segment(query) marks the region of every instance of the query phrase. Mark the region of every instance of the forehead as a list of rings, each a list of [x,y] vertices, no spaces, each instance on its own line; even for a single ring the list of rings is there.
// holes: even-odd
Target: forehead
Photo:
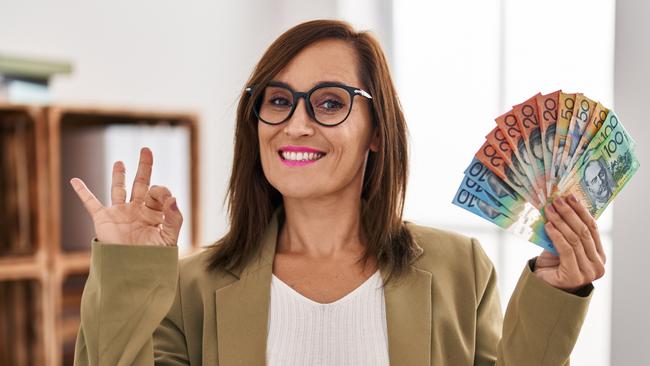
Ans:
[[[358,62],[356,52],[350,44],[344,41],[335,39],[328,39],[319,41],[301,50],[272,80],[286,83],[293,88],[299,90],[306,90],[323,81],[334,81],[353,86],[361,87],[357,69]]]

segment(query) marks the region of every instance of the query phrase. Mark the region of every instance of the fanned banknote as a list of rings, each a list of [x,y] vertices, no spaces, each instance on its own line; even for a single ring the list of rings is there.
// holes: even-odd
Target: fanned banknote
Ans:
[[[520,104],[514,106],[512,110],[517,120],[524,141],[524,145],[520,147],[528,157],[534,180],[533,184],[537,189],[542,202],[546,200],[547,191],[545,182],[546,178],[540,123],[538,119],[538,112],[536,99],[539,93]]]
[[[578,94],[575,101],[575,105],[571,121],[570,122],[566,140],[566,148],[563,153],[562,160],[564,169],[567,170],[571,169],[570,163],[572,158],[576,152],[581,138],[585,131],[590,118],[594,111],[596,103],[582,94]]]
[[[547,195],[552,191],[551,180],[552,175],[553,149],[554,144],[557,119],[557,109],[560,90],[552,93],[544,95],[539,94],[536,96],[536,100],[539,117],[544,158],[546,189]]]
[[[556,125],[556,131],[553,151],[552,180],[551,184],[552,188],[558,183],[561,176],[565,169],[563,163],[562,156],[563,158],[568,133],[569,125],[572,118],[575,101],[577,94],[569,94],[560,92],[558,106],[558,117]]]
[[[495,119],[497,125],[510,145],[511,150],[515,153],[513,161],[514,165],[512,168],[522,172],[530,183],[531,194],[535,196],[534,200],[544,203],[544,195],[539,186],[536,177],[535,171],[531,162],[530,156],[526,147],[525,137],[521,130],[519,121],[513,110],[511,110]]]
[[[565,93],[559,90],[548,94],[536,94],[495,119],[496,125],[486,136],[485,141],[465,170],[463,179],[452,203],[534,243],[551,252],[557,253],[544,228],[545,219],[544,206],[557,196],[572,194],[583,203],[593,217],[597,219],[638,170],[640,165],[634,151],[635,141],[625,129],[617,115],[610,109],[580,93]]]

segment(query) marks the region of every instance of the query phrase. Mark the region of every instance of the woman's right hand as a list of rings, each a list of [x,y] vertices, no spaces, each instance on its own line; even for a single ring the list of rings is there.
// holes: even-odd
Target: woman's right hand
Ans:
[[[151,150],[145,147],[141,149],[138,169],[133,184],[130,201],[126,203],[125,168],[122,161],[114,162],[112,174],[111,196],[112,206],[104,207],[101,203],[79,178],[72,178],[70,182],[93,220],[97,239],[102,242],[114,244],[130,244],[176,246],[183,218],[176,204],[176,200],[165,186],[149,186],[153,162],[153,156]]]

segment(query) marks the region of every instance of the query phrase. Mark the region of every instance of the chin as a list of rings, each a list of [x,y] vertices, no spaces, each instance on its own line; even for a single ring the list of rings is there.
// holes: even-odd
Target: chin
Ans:
[[[289,184],[283,184],[274,187],[281,193],[283,197],[287,198],[300,199],[305,199],[317,197],[324,195],[322,192],[319,192],[312,187],[308,187],[300,186]]]

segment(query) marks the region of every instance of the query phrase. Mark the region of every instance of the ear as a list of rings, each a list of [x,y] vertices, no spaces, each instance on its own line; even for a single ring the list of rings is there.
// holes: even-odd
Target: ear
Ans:
[[[379,141],[380,143],[379,134],[379,129],[378,127],[374,127],[373,130],[373,134],[371,140],[370,146],[370,150],[374,152],[378,152],[379,148]]]

